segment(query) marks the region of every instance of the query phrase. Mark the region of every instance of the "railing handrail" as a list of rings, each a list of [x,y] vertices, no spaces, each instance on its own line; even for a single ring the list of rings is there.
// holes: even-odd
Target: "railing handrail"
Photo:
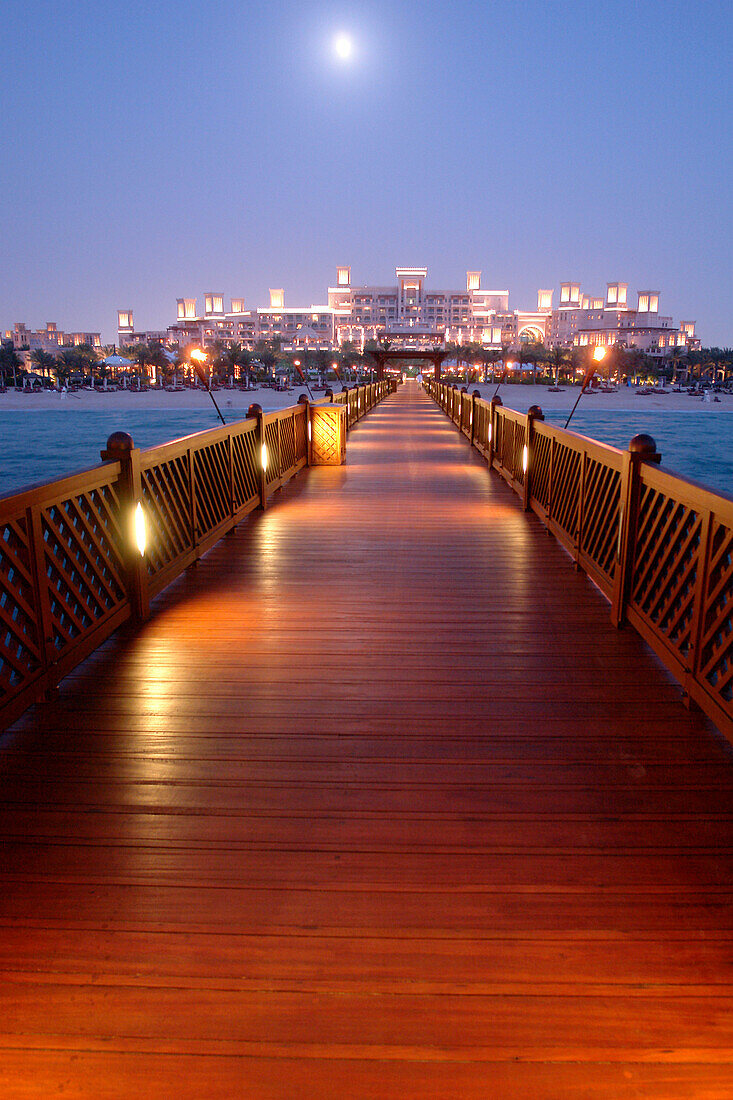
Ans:
[[[524,510],[532,509],[611,603],[611,621],[618,626],[628,620],[680,682],[687,700],[694,699],[723,732],[733,739],[733,498],[662,467],[651,437],[635,436],[627,452],[544,421],[539,408],[525,414],[427,379],[425,388],[490,464],[522,498]]]

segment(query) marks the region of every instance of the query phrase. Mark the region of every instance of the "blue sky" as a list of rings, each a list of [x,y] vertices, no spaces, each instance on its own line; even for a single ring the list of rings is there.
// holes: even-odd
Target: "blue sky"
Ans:
[[[3,6],[4,60],[0,85],[3,146],[0,193],[5,260],[0,271],[0,326],[23,320],[35,327],[52,318],[66,329],[98,329],[113,341],[117,308],[134,308],[137,327],[164,327],[174,319],[176,297],[214,290],[265,305],[269,286],[285,287],[286,304],[323,303],[337,264],[351,264],[354,282],[391,282],[396,264],[427,264],[432,286],[462,286],[467,268],[483,270],[483,285],[510,289],[510,306],[534,308],[537,290],[573,278],[595,293],[617,278],[637,289],[660,289],[662,312],[696,321],[704,343],[733,345],[733,182],[731,4],[650,0],[646,3],[466,2],[221,3],[7,0]],[[340,30],[353,35],[354,56],[347,65],[336,60],[331,41]]]

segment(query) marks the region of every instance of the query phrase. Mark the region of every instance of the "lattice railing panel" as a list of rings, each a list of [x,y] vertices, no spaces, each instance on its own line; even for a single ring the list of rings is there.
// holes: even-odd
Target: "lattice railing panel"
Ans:
[[[556,442],[553,457],[552,496],[552,518],[555,524],[574,540],[577,534],[579,489],[582,456],[579,451]]]
[[[253,499],[259,499],[259,460],[256,431],[249,431],[232,437],[232,458],[235,508],[239,508]]]
[[[119,500],[114,487],[105,485],[49,505],[41,510],[41,521],[53,648],[58,656],[69,646],[119,608],[127,599],[124,581],[123,536],[119,526],[120,518]]]
[[[265,440],[267,449],[268,461],[266,475],[268,483],[275,481],[281,476],[281,461],[279,441],[278,424],[276,420],[265,424]]]
[[[699,677],[721,704],[729,707],[733,699],[733,533],[729,527],[713,519],[711,523],[709,563],[703,600],[699,671]]]
[[[512,470],[515,480],[523,484],[524,482],[524,470],[523,465],[526,431],[524,423],[514,422],[514,431],[512,461]]]
[[[285,472],[291,469],[295,465],[296,459],[296,450],[295,441],[294,422],[292,417],[280,419],[281,470]]]
[[[9,696],[16,694],[41,668],[40,616],[34,589],[30,539],[25,515],[5,521],[0,527],[0,704]]]
[[[514,468],[514,438],[515,426],[514,422],[505,417],[501,417],[502,429],[500,444],[501,452],[501,463],[505,470],[513,476]]]
[[[301,461],[307,459],[308,449],[307,420],[306,415],[300,415],[296,414],[294,421],[295,445],[295,461]]]
[[[488,449],[488,427],[490,420],[490,407],[483,403],[477,401],[475,410],[474,439],[483,449]]]
[[[691,630],[700,540],[701,518],[693,509],[644,484],[641,491],[637,535],[634,549],[633,576],[630,604],[682,658],[686,657],[691,643]]]
[[[493,443],[494,453],[500,464],[502,464],[503,452],[503,445],[506,423],[504,417],[497,413],[494,423],[494,431],[495,435]]]
[[[142,470],[143,502],[147,519],[148,539],[147,557],[149,574],[155,575],[172,563],[193,545],[191,526],[191,506],[188,455],[183,455]]]
[[[610,584],[614,579],[619,532],[621,473],[606,464],[588,456],[586,462],[581,539],[582,552],[590,559]]]
[[[231,512],[228,441],[224,439],[193,451],[193,458],[197,527],[198,537],[203,536],[220,525]]]
[[[531,494],[545,510],[549,505],[549,494],[552,447],[551,440],[548,436],[534,432],[532,438]]]

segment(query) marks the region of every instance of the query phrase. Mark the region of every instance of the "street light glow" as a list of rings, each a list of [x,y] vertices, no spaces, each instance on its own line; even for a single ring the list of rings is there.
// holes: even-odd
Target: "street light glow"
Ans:
[[[606,354],[607,349],[599,345],[596,345],[593,352],[593,360],[599,362],[603,360]]]

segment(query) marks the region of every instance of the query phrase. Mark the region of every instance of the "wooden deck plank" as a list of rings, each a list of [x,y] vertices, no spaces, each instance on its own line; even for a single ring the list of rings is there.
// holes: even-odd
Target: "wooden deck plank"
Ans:
[[[632,631],[614,631],[600,595],[418,388],[408,384],[351,433],[346,467],[315,469],[289,483],[266,513],[256,513],[162,594],[146,627],[121,632],[66,679],[56,702],[27,715],[4,739],[0,756],[0,1093],[4,1097],[247,1097],[592,1100],[726,1098],[733,1093],[733,754],[709,723],[681,706],[679,689]]]

